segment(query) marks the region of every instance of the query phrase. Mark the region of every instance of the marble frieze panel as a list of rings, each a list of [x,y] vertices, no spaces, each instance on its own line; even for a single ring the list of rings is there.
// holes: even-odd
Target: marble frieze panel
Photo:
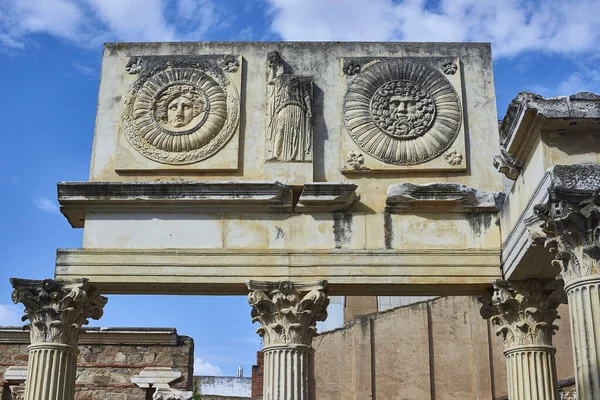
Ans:
[[[345,92],[342,107],[343,126],[341,159],[342,173],[360,173],[381,171],[412,170],[464,171],[468,167],[465,155],[465,135],[460,60],[456,58],[428,57],[414,58],[384,58],[361,57],[357,58],[342,58],[340,64],[345,85]]]
[[[238,170],[241,69],[242,64],[241,55],[227,55],[177,56],[130,56],[123,67],[124,92],[122,98],[115,168],[116,172],[176,170]]]

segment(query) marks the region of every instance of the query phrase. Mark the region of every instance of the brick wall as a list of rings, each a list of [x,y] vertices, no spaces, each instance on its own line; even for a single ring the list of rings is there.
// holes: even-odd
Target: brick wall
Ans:
[[[262,400],[263,396],[263,367],[264,359],[262,351],[258,351],[257,354],[257,365],[252,365],[252,392],[251,396],[252,400]]]
[[[182,377],[170,386],[185,390],[192,390],[192,376],[194,344],[191,338],[178,335],[175,329],[141,328],[124,328],[102,329],[85,329],[80,336],[80,340],[75,400],[146,400],[147,390],[139,388],[130,381],[132,377],[139,374],[146,367],[168,367],[182,373]],[[28,357],[29,332],[24,331],[20,328],[0,328],[0,378],[4,377],[4,371],[11,366],[26,366]],[[6,398],[8,386],[6,382],[2,381],[0,400]]]

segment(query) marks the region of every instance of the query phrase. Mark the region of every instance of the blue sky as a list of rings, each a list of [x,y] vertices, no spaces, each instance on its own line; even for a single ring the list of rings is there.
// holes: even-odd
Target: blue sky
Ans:
[[[53,276],[56,248],[80,248],[82,231],[72,229],[58,211],[56,200],[56,182],[88,180],[102,49],[104,41],[267,41],[290,40],[431,41],[484,41],[492,43],[498,112],[501,118],[510,101],[520,91],[532,91],[546,96],[567,95],[582,91],[600,92],[600,0],[547,0],[538,2],[527,0],[403,0],[92,0],[0,0],[0,75],[3,155],[0,159],[0,172],[3,176],[0,215],[2,236],[0,258],[0,325],[18,324],[22,307],[11,305],[9,277],[40,279]],[[238,365],[243,365],[248,375],[260,342],[250,321],[250,309],[244,297],[205,297],[111,296],[103,318],[95,326],[172,326],[195,339],[197,373],[234,375]]]

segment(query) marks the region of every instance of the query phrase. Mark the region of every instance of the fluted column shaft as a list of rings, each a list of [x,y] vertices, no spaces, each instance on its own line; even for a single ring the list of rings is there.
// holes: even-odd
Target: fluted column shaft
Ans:
[[[28,377],[26,382],[25,395],[25,399],[37,399],[70,400],[74,398],[77,363],[78,349],[68,345],[44,343],[29,346]]]
[[[310,348],[292,348],[285,346],[280,347],[271,347],[263,350],[264,356],[264,367],[263,396],[264,400],[271,399],[279,399],[300,400],[309,398],[309,385],[312,380],[312,360],[313,350]]]
[[[263,375],[263,400],[312,400],[313,390],[310,385],[313,381],[313,355],[312,340],[316,331],[315,322],[325,320],[328,300],[324,292],[326,281],[311,283],[273,282],[261,282],[251,281],[247,284],[250,291],[248,299],[252,309],[253,322],[260,322],[261,326],[256,331],[263,339],[264,368]]]
[[[554,399],[560,399],[557,382],[555,355],[556,349],[551,346],[538,346],[529,345],[511,348],[505,351],[504,354],[506,358],[508,389],[508,398],[511,400],[516,399],[531,400]]]
[[[576,381],[579,400],[585,400],[600,399],[600,276],[596,275],[572,281],[565,286],[569,301],[569,308],[571,321],[574,358],[576,371]]]
[[[557,307],[566,300],[561,281],[542,281],[530,280],[519,282],[497,281],[493,282],[494,289],[480,299],[483,304],[481,313],[484,318],[489,318],[492,324],[498,326],[497,335],[503,337],[505,348],[504,354],[506,359],[508,395],[509,400],[559,400],[555,355],[556,350],[552,345],[552,336],[557,328],[553,321],[558,318]]]
[[[100,319],[107,300],[89,287],[85,279],[66,281],[45,280],[41,281],[14,279],[10,279],[14,289],[12,294],[13,302],[25,304],[25,316],[30,322],[30,332],[31,344],[29,348],[28,373],[25,385],[25,400],[73,400],[75,392],[79,332],[82,325],[88,323],[87,318]]]

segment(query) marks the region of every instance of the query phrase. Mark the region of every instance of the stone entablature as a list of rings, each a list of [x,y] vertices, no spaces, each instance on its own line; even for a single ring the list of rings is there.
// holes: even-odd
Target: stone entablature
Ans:
[[[536,141],[543,130],[555,130],[557,126],[552,127],[551,122],[556,121],[560,126],[560,121],[568,122],[568,130],[577,132],[578,128],[572,126],[587,120],[600,120],[600,96],[592,93],[583,92],[568,96],[563,96],[551,98],[547,98],[528,92],[521,92],[510,104],[500,127],[500,134],[501,154],[495,157],[494,164],[496,168],[510,179],[516,179],[524,165]]]

